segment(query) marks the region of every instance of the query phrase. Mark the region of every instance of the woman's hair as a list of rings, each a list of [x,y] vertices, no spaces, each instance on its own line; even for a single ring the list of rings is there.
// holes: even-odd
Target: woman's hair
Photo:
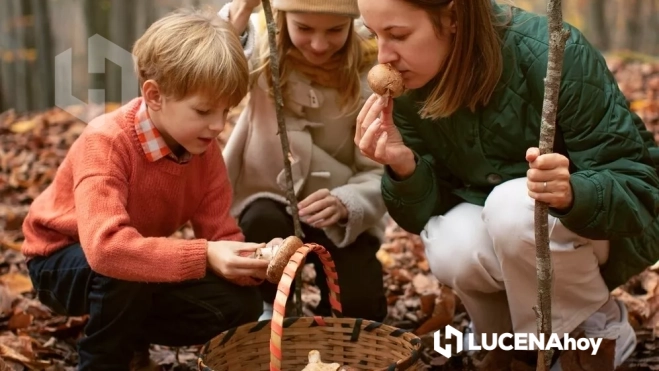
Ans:
[[[507,21],[498,21],[494,13],[492,0],[471,0],[463,1],[441,0],[403,0],[427,12],[438,33],[449,32],[442,28],[441,17],[448,16],[455,23],[457,28],[452,40],[449,52],[434,80],[435,85],[420,111],[422,117],[435,118],[448,117],[462,107],[467,107],[473,111],[480,105],[486,105],[491,97],[502,74],[503,60],[501,49],[502,42],[498,30],[506,25]],[[452,8],[448,7],[452,3]]]
[[[355,30],[354,22],[351,22],[348,38],[342,49],[337,52],[342,56],[340,64],[341,68],[337,73],[337,78],[340,83],[342,93],[339,99],[342,114],[348,114],[356,112],[360,107],[362,94],[361,75],[374,62],[376,54],[369,52],[364,39]],[[280,84],[282,93],[286,94],[288,83],[288,78],[293,68],[286,58],[288,51],[295,47],[291,40],[286,21],[286,12],[273,9],[273,15],[277,28],[276,41],[279,60]],[[256,81],[261,74],[265,74],[270,96],[274,95],[272,84],[269,41],[268,37],[265,35],[260,38],[261,43],[258,47],[259,52],[257,66],[253,71],[252,81]]]

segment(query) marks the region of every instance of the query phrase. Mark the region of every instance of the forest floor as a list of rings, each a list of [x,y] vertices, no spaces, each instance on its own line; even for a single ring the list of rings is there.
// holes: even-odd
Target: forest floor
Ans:
[[[0,222],[0,370],[74,370],[77,359],[75,343],[82,333],[87,317],[65,317],[54,315],[34,298],[34,292],[20,249],[22,238],[21,225],[31,202],[52,180],[57,168],[70,146],[85,127],[85,123],[71,115],[72,110],[89,119],[118,106],[69,107],[66,111],[56,108],[43,112],[21,115],[8,111],[0,114]],[[510,369],[479,364],[480,355],[461,354],[448,360],[432,350],[432,333],[448,324],[462,330],[469,321],[463,306],[450,288],[440,286],[430,272],[419,237],[403,231],[390,221],[386,234],[386,241],[377,255],[384,267],[385,284],[390,311],[386,323],[412,331],[421,337],[426,347],[421,356],[428,370],[443,371],[469,369]],[[635,353],[620,369],[629,370],[659,370],[659,267],[655,265],[612,293],[629,307],[631,321],[637,333],[638,343]],[[609,66],[631,104],[632,109],[640,115],[659,142],[659,63],[634,62],[618,58],[609,58]],[[165,370],[194,370],[199,347],[175,349],[153,345],[150,356]],[[310,270],[305,268],[303,298],[306,314],[319,300],[317,288],[312,284]],[[187,227],[174,234],[175,238],[190,238],[192,232]],[[218,140],[222,146],[232,131],[229,124]],[[240,111],[239,106],[231,115],[234,120]],[[516,370],[533,370],[517,365]]]

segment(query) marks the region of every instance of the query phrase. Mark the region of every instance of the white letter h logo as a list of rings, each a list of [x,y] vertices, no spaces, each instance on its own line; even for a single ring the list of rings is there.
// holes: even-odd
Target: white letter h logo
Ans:
[[[463,333],[459,331],[450,325],[445,327],[445,339],[447,340],[452,337],[456,338],[456,354],[462,352],[463,342]],[[451,344],[448,344],[444,347],[441,346],[440,341],[441,331],[439,330],[434,333],[434,350],[443,356],[449,358],[452,356],[451,351],[452,348]]]

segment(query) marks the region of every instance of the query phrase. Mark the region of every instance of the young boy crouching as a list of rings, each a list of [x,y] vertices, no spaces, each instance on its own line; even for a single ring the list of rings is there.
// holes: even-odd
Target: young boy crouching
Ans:
[[[238,256],[240,252],[252,251],[260,245],[245,242],[236,221],[229,215],[232,193],[216,138],[223,128],[229,109],[238,104],[247,92],[248,68],[241,44],[232,27],[213,14],[182,11],[167,16],[154,23],[136,43],[133,52],[142,95],[115,111],[93,120],[70,149],[50,186],[34,200],[23,227],[25,238],[23,249],[30,275],[39,299],[58,314],[75,316],[89,314],[89,321],[78,344],[80,370],[128,370],[134,353],[147,350],[150,343],[174,346],[202,344],[226,329],[259,319],[262,307],[260,296],[255,286],[265,277],[267,262]],[[168,238],[188,221],[192,222],[196,239],[188,240]]]

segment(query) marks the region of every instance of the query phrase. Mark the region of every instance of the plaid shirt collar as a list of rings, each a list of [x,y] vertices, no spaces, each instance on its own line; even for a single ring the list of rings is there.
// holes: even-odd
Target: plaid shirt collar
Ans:
[[[151,163],[166,157],[180,164],[186,163],[191,159],[191,154],[186,151],[182,156],[177,157],[166,144],[162,136],[151,120],[145,103],[143,100],[135,116],[135,129],[142,148],[147,158]]]

